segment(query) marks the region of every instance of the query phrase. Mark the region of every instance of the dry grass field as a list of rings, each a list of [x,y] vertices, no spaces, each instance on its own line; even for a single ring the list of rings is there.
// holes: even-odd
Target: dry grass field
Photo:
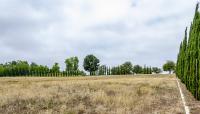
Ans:
[[[139,75],[137,76],[126,76],[94,77],[89,77],[51,78],[23,78],[25,77],[17,78],[0,78],[0,114],[184,114],[184,110],[175,78],[175,76],[163,75],[149,75],[147,76]]]

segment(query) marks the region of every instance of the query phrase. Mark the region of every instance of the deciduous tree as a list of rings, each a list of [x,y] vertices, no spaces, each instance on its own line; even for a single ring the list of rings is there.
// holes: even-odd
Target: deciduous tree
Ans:
[[[93,55],[87,55],[84,60],[84,62],[83,66],[86,71],[90,72],[90,75],[94,74],[94,72],[98,70],[99,65],[100,61],[98,58]]]
[[[163,70],[166,71],[170,72],[169,73],[169,74],[173,73],[171,72],[175,70],[175,63],[172,61],[167,61],[163,66]]]

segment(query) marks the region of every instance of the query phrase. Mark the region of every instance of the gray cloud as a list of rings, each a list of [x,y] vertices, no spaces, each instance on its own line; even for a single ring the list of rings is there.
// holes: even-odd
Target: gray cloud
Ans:
[[[42,0],[38,1],[34,0],[0,0],[0,50],[1,54],[0,58],[1,62],[9,61],[15,59],[21,59],[38,62],[38,63],[51,66],[55,62],[59,62],[64,68],[64,59],[71,56],[78,56],[81,60],[81,64],[84,57],[88,54],[95,54],[101,59],[101,63],[113,66],[128,60],[132,61],[135,64],[159,66],[168,59],[176,60],[179,44],[184,34],[185,27],[189,25],[193,18],[196,0],[157,0],[153,1],[143,0],[87,0],[83,1],[75,0]]]

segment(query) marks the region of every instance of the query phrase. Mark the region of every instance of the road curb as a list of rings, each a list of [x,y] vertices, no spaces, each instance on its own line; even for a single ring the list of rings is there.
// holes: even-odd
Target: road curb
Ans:
[[[176,79],[180,93],[182,101],[184,106],[185,112],[185,114],[190,114],[190,111],[189,106],[186,105],[186,101],[184,95],[180,86],[180,84],[177,78]]]

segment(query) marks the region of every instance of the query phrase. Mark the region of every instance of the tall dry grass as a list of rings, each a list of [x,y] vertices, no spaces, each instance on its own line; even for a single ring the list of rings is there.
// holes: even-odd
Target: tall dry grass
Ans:
[[[0,113],[3,114],[182,114],[184,110],[182,106],[180,97],[176,82],[174,79],[174,76],[113,76],[109,77],[88,77],[66,78],[0,78]]]

